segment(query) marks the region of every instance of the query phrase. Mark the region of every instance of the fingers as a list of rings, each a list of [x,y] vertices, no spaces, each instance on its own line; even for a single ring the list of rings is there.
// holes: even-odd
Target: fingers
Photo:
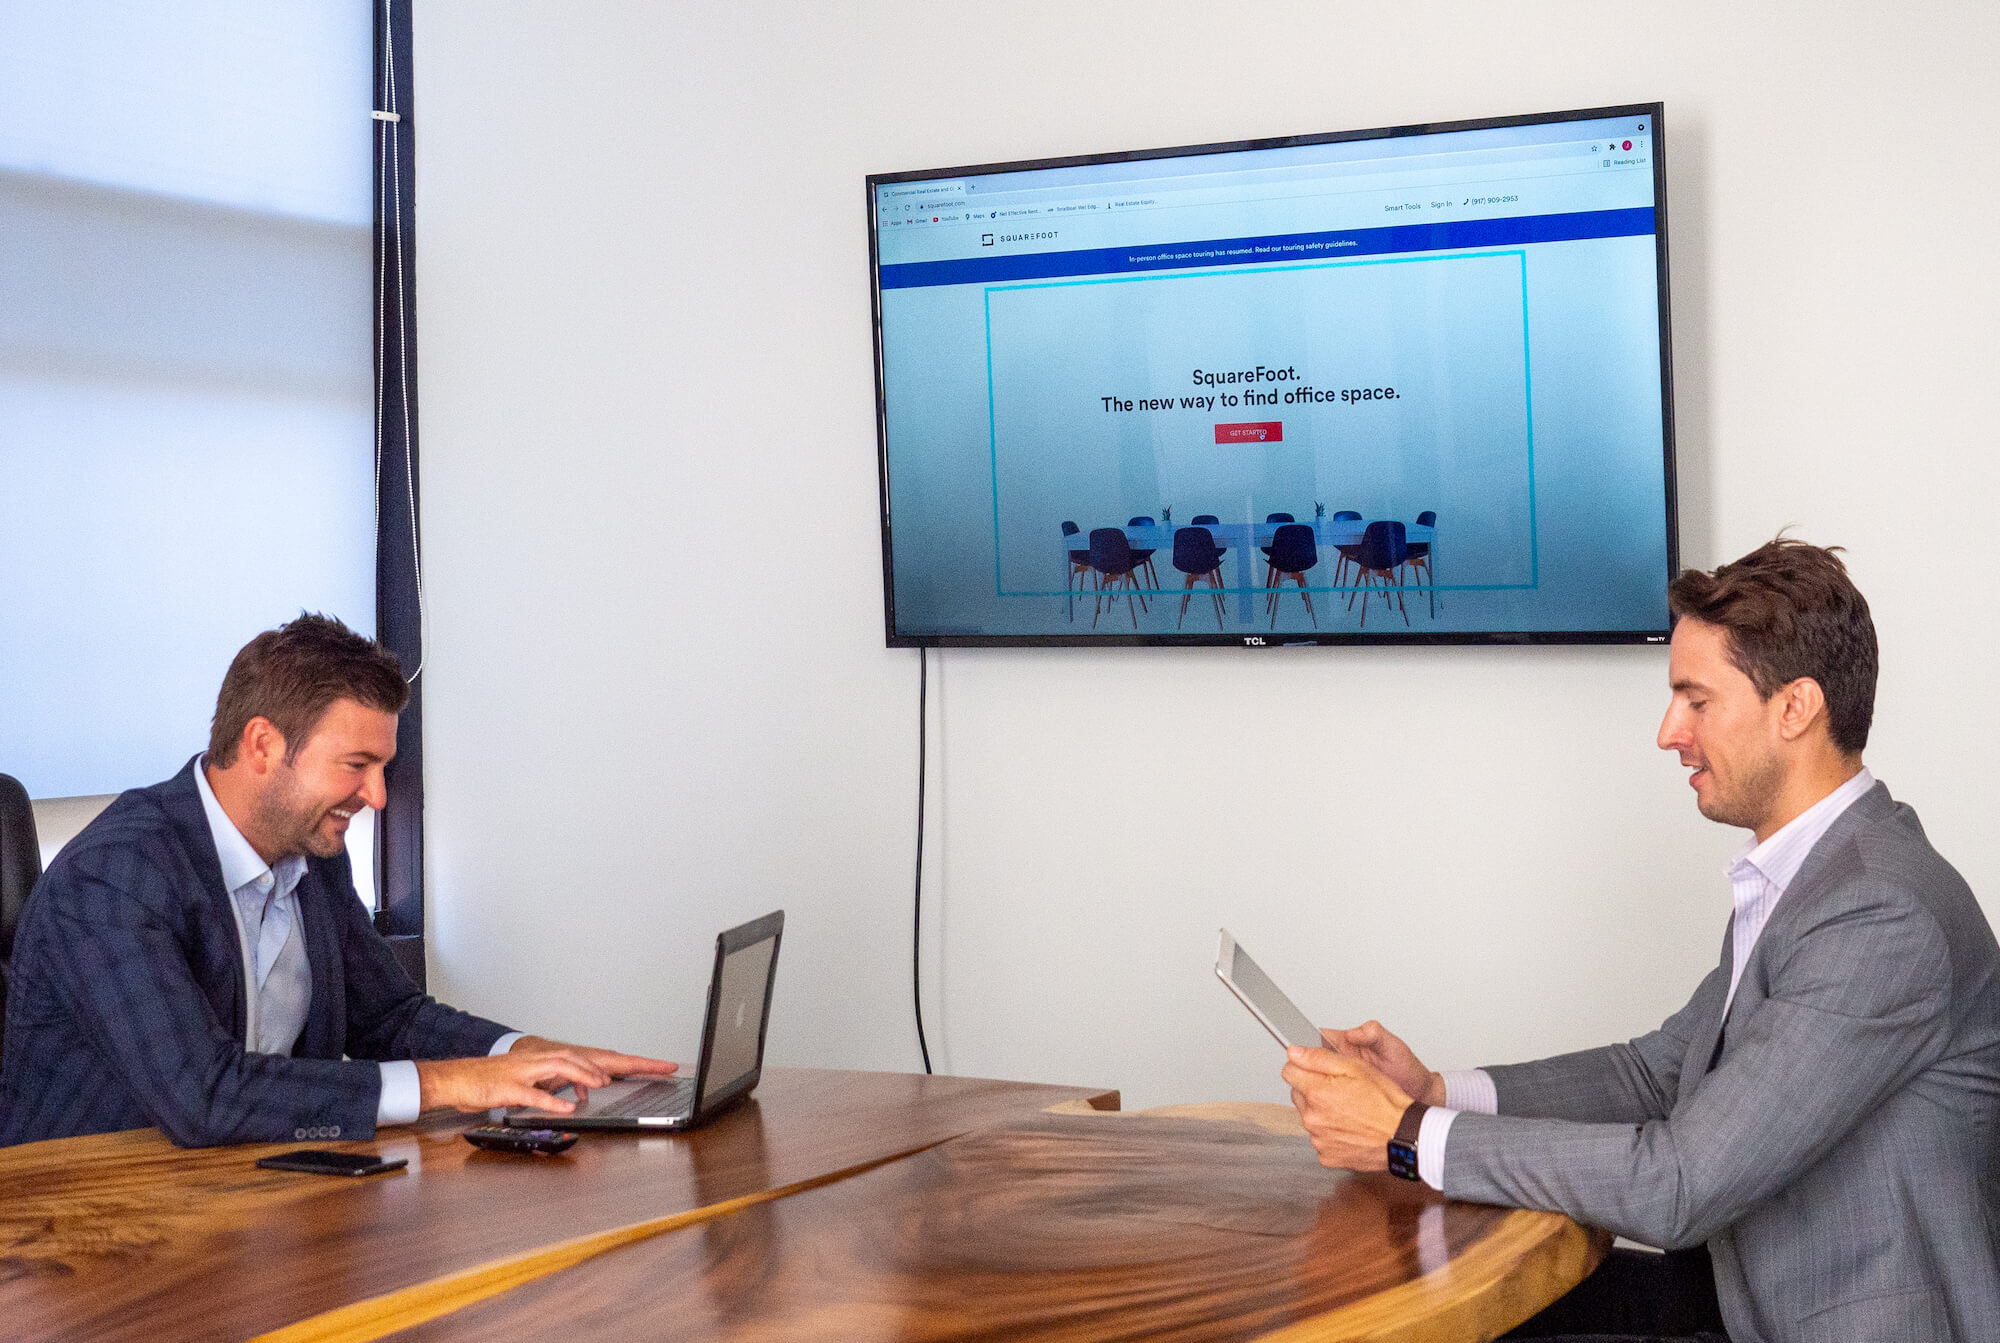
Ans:
[[[1364,1049],[1352,1039],[1352,1032],[1335,1028],[1322,1029],[1322,1037],[1324,1048],[1346,1057],[1362,1057]]]
[[[1328,1076],[1351,1076],[1357,1063],[1330,1049],[1307,1049],[1292,1045],[1287,1051],[1288,1067]]]
[[[526,1084],[501,1082],[485,1097],[481,1098],[477,1104],[459,1104],[458,1109],[469,1111],[518,1106],[565,1115],[574,1111],[578,1102],[573,1101]]]
[[[504,1107],[520,1107],[566,1115],[576,1109],[574,1101],[541,1089],[527,1081],[508,1075],[489,1075],[493,1069],[453,1079],[432,1103],[469,1113]]]
[[[590,1098],[591,1089],[607,1086],[618,1076],[669,1076],[679,1069],[670,1061],[574,1045],[528,1036],[518,1041],[508,1053],[488,1058],[447,1061],[419,1066],[420,1082],[429,1074],[426,1104],[444,1105],[466,1111],[507,1106],[523,1106],[565,1115]],[[555,1094],[567,1084],[575,1099]]]
[[[557,1079],[570,1083],[581,1094],[589,1088],[608,1085],[612,1078],[609,1072],[588,1059],[565,1051],[552,1051],[533,1054],[521,1062],[529,1069],[528,1075],[537,1083]]]
[[[1352,1057],[1375,1056],[1387,1045],[1396,1039],[1377,1021],[1371,1020],[1352,1028],[1323,1028],[1321,1034],[1325,1047]]]
[[[1345,1080],[1341,1074],[1331,1074],[1314,1071],[1290,1065],[1281,1071],[1281,1077],[1294,1091],[1305,1094],[1309,1097],[1333,1080]]]
[[[614,1076],[621,1077],[666,1077],[678,1072],[678,1064],[669,1061],[608,1051],[590,1050],[590,1054],[596,1063]]]
[[[510,1052],[525,1055],[531,1054],[542,1055],[557,1054],[588,1062],[610,1076],[620,1077],[641,1076],[666,1077],[678,1072],[678,1065],[670,1061],[611,1050],[547,1040],[540,1037],[526,1036],[515,1043]]]

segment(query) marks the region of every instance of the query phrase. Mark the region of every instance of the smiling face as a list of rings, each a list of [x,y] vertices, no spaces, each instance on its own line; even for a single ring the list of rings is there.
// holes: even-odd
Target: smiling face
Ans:
[[[1786,697],[1782,692],[1764,700],[1748,676],[1730,661],[1728,635],[1722,628],[1690,617],[1679,620],[1673,631],[1669,669],[1672,699],[1659,731],[1658,746],[1678,753],[1681,764],[1690,768],[1699,811],[1710,820],[1762,832],[1779,805],[1789,774],[1784,726]]]
[[[362,807],[380,808],[387,803],[383,769],[396,752],[397,715],[341,698],[330,706],[295,753],[285,759],[282,736],[275,742],[277,755],[265,773],[253,809],[255,835],[245,834],[268,860],[293,853],[325,858],[340,854],[351,819]]]

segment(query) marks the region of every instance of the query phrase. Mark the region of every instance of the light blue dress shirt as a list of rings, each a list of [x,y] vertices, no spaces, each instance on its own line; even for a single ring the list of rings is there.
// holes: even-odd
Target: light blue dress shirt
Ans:
[[[246,995],[246,1051],[291,1055],[310,1008],[311,978],[295,890],[307,864],[303,855],[290,855],[268,865],[221,808],[205,778],[205,756],[196,764],[195,777],[238,929],[248,984],[254,986]],[[418,1117],[421,1109],[421,1088],[416,1063],[406,1060],[378,1062],[382,1077],[376,1124],[408,1123]],[[523,1033],[502,1034],[489,1051],[493,1056],[507,1052]]]

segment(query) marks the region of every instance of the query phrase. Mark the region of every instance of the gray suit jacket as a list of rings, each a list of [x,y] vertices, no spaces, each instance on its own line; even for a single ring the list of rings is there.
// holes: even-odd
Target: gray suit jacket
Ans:
[[[1724,1023],[1732,943],[1686,1005],[1658,1030],[1627,1043],[1493,1070],[1500,1115],[1460,1114],[1448,1135],[1444,1192],[1454,1198],[1560,1212],[1666,1249],[1708,1244],[1719,1300],[1733,1343],[1866,1343],[1870,1340],[2000,1341],[2000,1206],[1995,1147],[2000,1094],[2000,947],[1965,881],[1929,844],[1914,812],[1878,785],[1841,815],[1809,855],[1760,934]]]

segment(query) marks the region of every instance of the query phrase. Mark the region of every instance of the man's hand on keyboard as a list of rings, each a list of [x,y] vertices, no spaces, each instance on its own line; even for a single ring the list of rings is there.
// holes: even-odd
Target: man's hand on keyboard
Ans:
[[[566,1115],[588,1096],[589,1088],[606,1085],[617,1076],[668,1076],[678,1069],[672,1062],[526,1036],[515,1042],[509,1053],[498,1056],[417,1062],[422,1109],[451,1108],[468,1112],[507,1106],[530,1106]],[[575,1101],[548,1094],[566,1085],[573,1088]]]
[[[672,1062],[592,1047],[565,1043],[531,1035],[525,1035],[513,1044],[510,1051],[512,1055],[553,1052],[562,1053],[594,1065],[614,1078],[663,1078],[677,1073],[678,1065]]]

